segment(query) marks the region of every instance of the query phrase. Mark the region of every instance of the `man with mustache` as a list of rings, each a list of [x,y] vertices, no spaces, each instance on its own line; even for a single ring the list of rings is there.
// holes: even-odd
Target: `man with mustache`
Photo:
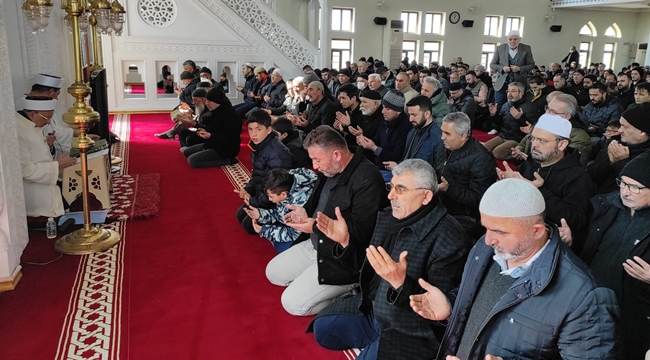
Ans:
[[[410,303],[414,311],[426,319],[448,322],[437,360],[566,359],[619,359],[616,341],[618,313],[614,291],[597,285],[588,268],[561,240],[558,228],[554,225],[545,223],[545,213],[553,213],[546,205],[547,201],[539,190],[526,180],[512,178],[497,182],[486,191],[479,205],[482,223],[488,231],[469,253],[460,287],[450,293],[429,284],[421,278],[418,283],[428,292],[421,295],[412,295]]]
[[[438,349],[440,338],[435,335],[445,328],[418,316],[409,309],[409,296],[423,291],[417,282],[417,278],[424,278],[446,291],[456,287],[460,282],[463,267],[471,242],[434,194],[437,190],[437,178],[431,165],[422,159],[410,159],[402,162],[394,168],[391,182],[387,184],[391,206],[378,213],[375,229],[358,277],[360,288],[351,295],[342,297],[323,310],[312,324],[316,342],[329,349],[342,350],[350,348],[364,348],[358,359],[431,359]],[[349,236],[346,224],[342,219],[331,219],[318,215],[317,225],[328,237],[345,239]]]

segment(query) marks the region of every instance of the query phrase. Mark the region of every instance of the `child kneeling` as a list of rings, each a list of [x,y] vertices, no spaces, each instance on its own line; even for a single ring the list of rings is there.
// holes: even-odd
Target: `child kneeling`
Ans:
[[[308,169],[302,168],[288,170],[277,168],[268,172],[263,182],[263,188],[269,200],[275,204],[274,208],[268,209],[256,208],[249,205],[244,210],[252,220],[253,228],[260,236],[270,240],[277,252],[279,253],[289,248],[298,237],[301,232],[286,225],[283,217],[291,211],[290,206],[303,206],[311,195],[318,177],[316,173]]]

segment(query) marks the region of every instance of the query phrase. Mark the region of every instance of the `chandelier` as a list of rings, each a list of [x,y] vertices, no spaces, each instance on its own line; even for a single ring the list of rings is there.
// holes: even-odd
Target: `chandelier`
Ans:
[[[78,2],[82,11],[78,17],[80,29],[82,33],[86,33],[89,24],[96,24],[97,33],[104,35],[113,33],[117,36],[121,36],[125,19],[125,11],[122,5],[116,0],[112,2],[105,0],[82,0]],[[25,0],[22,6],[22,8],[34,35],[39,32],[44,32],[49,23],[50,13],[53,6],[50,0]],[[61,0],[61,8],[69,12],[65,18],[65,22],[68,29],[72,34],[73,28],[72,23],[73,17],[68,10],[71,6],[72,0]]]

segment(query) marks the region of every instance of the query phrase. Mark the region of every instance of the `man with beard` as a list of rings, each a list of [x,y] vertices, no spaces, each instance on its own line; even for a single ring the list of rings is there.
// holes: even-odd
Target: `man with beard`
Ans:
[[[608,140],[596,156],[594,162],[587,167],[587,172],[596,186],[596,193],[600,194],[615,191],[617,187],[616,180],[624,166],[633,159],[641,154],[650,150],[650,122],[647,115],[650,114],[650,104],[646,104],[624,111],[620,118],[620,127],[618,131],[618,136],[614,136]]]
[[[474,68],[474,71],[477,78],[485,84],[488,88],[488,89],[492,89],[493,85],[492,83],[492,79],[489,73],[487,73],[485,68],[483,65],[479,64]]]
[[[340,131],[345,138],[348,145],[356,145],[356,137],[349,132],[349,126],[357,126],[361,123],[363,115],[360,108],[359,92],[358,88],[351,84],[344,84],[339,90],[339,94],[338,99],[342,109],[342,111],[337,111],[335,117],[336,119],[333,125],[334,128]]]
[[[530,91],[527,92],[526,97],[527,101],[532,103],[538,113],[540,114],[544,113],[547,105],[547,96],[556,89],[553,87],[547,86],[546,82],[541,77],[537,76],[533,76],[529,81],[529,87]]]
[[[626,73],[622,73],[618,75],[617,88],[618,92],[616,96],[624,109],[627,109],[629,105],[634,103],[634,89],[632,85],[632,81],[630,75]]]
[[[501,125],[501,130],[496,137],[484,143],[485,147],[492,152],[496,159],[501,160],[508,160],[512,159],[512,154],[511,149],[516,146],[523,138],[525,134],[522,130],[536,123],[539,115],[533,105],[525,100],[524,93],[525,89],[523,84],[515,82],[509,85],[507,94],[508,102],[502,106],[499,114],[497,116],[497,104],[489,104],[489,109],[492,124]]]
[[[337,298],[355,288],[376,221],[377,213],[381,207],[385,193],[385,186],[377,168],[363,156],[361,151],[351,152],[342,136],[330,126],[319,126],[307,135],[304,146],[312,160],[313,168],[320,172],[314,191],[303,207],[287,205],[292,211],[283,218],[287,225],[310,236],[275,257],[267,264],[266,275],[270,282],[276,285],[286,287],[281,297],[282,305],[287,312],[296,316],[315,315]],[[323,231],[322,224],[332,220],[345,221],[349,235],[342,238]]]
[[[384,164],[385,162],[401,160],[405,149],[407,135],[411,128],[408,115],[404,113],[405,103],[403,94],[395,89],[391,89],[382,100],[383,107],[382,112],[384,119],[381,123],[375,137],[371,139],[364,135],[357,136],[356,139],[359,146],[367,150],[372,151],[375,156],[375,163],[381,171],[385,169]]]
[[[450,109],[447,103],[448,98],[447,97],[443,90],[442,85],[437,79],[432,76],[430,76],[423,79],[422,82],[421,94],[429,98],[432,104],[432,117],[439,127],[442,123],[442,119],[449,113]]]
[[[624,110],[620,103],[616,97],[608,95],[606,86],[597,82],[589,90],[589,96],[591,101],[585,108],[582,114],[582,118],[587,125],[587,131],[592,138],[592,143],[598,142],[603,134],[609,122],[613,120],[618,120]]]
[[[388,91],[388,89],[382,84],[380,75],[378,74],[371,74],[369,75],[368,76],[368,86],[370,90],[372,90],[377,91],[380,95],[382,98]]]
[[[471,91],[475,102],[477,106],[477,111],[481,112],[485,112],[487,106],[488,86],[482,82],[474,71],[468,71],[465,77],[467,84],[466,89]]]
[[[410,100],[405,106],[408,110],[409,120],[413,128],[409,132],[407,136],[406,144],[402,160],[417,158],[423,160],[432,165],[437,151],[441,150],[442,145],[440,128],[433,120],[431,111],[432,107],[431,101],[425,96],[420,95]],[[385,179],[390,179],[391,175],[390,172],[397,166],[397,162],[393,161],[388,161],[383,163],[386,170],[381,172]]]
[[[471,91],[464,88],[462,83],[458,82],[452,82],[450,85],[450,93],[451,97],[448,101],[450,108],[450,112],[462,112],[468,115],[473,123],[477,106]]]
[[[382,113],[383,108],[381,104],[381,96],[377,91],[371,90],[367,90],[360,98],[360,103],[359,107],[363,116],[359,124],[355,126],[348,126],[348,130],[355,138],[355,139],[361,136],[365,136],[368,138],[375,138],[378,130],[384,118]],[[375,159],[374,153],[370,150],[364,149],[363,152],[367,159],[374,163]]]
[[[528,72],[532,69],[535,63],[530,45],[520,43],[521,36],[518,30],[511,30],[507,36],[507,44],[498,45],[489,67],[499,75],[494,86],[495,94],[495,101],[500,108],[506,102],[508,85],[515,82],[525,84],[527,79]]]
[[[236,86],[237,90],[243,94],[244,102],[233,106],[239,116],[242,118],[249,111],[254,108],[257,104],[256,100],[254,96],[258,91],[261,85],[261,83],[256,77],[254,73],[255,67],[251,63],[247,62],[242,66],[242,72],[246,80],[244,86]]]
[[[409,77],[410,81],[410,85],[413,89],[419,93],[421,89],[421,84],[419,80],[419,71],[417,66],[411,66],[406,72],[406,73]]]
[[[480,224],[480,218],[478,208],[480,200],[487,188],[495,182],[497,178],[491,153],[478,141],[471,136],[471,121],[465,113],[455,112],[444,117],[441,129],[444,148],[437,151],[434,161],[436,172],[440,179],[437,195],[450,213],[461,225],[470,238],[474,241],[484,234],[485,230]]]
[[[427,292],[421,295],[412,295],[410,304],[413,310],[426,319],[448,322],[437,360],[555,359],[618,359],[617,326],[619,311],[613,290],[599,287],[587,267],[560,239],[556,226],[545,224],[545,214],[553,214],[545,205],[545,199],[536,187],[522,179],[507,179],[491,185],[481,200],[479,207],[482,223],[488,232],[474,247],[468,257],[460,287],[451,292],[444,292],[420,278],[420,284]]]
[[[288,115],[289,118],[297,128],[307,133],[320,125],[324,125],[333,126],[335,119],[336,107],[333,102],[324,96],[324,85],[319,81],[312,81],[307,87],[306,92],[309,99],[305,106],[306,109],[304,114],[298,115]]]
[[[174,131],[177,127],[181,129],[178,132],[179,136],[179,140],[181,147],[181,152],[187,147],[198,144],[202,144],[206,141],[198,135],[196,131],[189,130],[192,128],[199,128],[203,121],[203,117],[207,115],[210,111],[206,106],[206,97],[208,92],[204,89],[198,87],[192,94],[193,102],[195,106],[195,112],[190,112],[185,116],[180,117],[180,121],[172,131]]]
[[[459,285],[464,263],[471,243],[460,227],[448,213],[436,196],[437,180],[431,164],[419,159],[410,159],[403,162],[394,169],[391,183],[387,184],[391,206],[378,213],[377,223],[358,278],[360,292],[342,297],[322,311],[312,323],[315,339],[323,347],[334,350],[344,350],[352,348],[364,348],[358,359],[431,359],[438,350],[439,339],[436,335],[443,327],[420,317],[409,309],[409,296],[423,291],[416,279],[423,278],[439,287],[443,291],[447,292]],[[325,234],[342,242],[350,235],[344,221],[327,219],[322,220],[318,217],[318,226]]]
[[[581,234],[588,224],[589,204],[590,199],[593,194],[593,186],[591,180],[580,162],[580,154],[568,148],[572,127],[569,121],[557,115],[543,114],[531,133],[531,153],[523,164],[517,167],[516,171],[512,170],[508,164],[504,161],[504,171],[497,168],[497,174],[500,179],[509,178],[523,179],[538,188],[546,201],[547,220],[557,225],[561,225],[561,219],[565,219],[569,226],[577,232]],[[574,249],[577,254],[582,247],[582,241],[575,241]]]

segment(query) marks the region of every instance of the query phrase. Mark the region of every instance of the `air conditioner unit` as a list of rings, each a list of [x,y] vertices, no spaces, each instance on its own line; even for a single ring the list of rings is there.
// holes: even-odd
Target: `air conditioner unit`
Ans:
[[[403,20],[391,20],[389,46],[390,46],[389,61],[388,65],[389,69],[399,68],[399,64],[402,60],[403,26]]]
[[[633,43],[628,46],[630,46],[629,55],[630,58],[635,58],[637,55],[638,44],[635,44]]]

